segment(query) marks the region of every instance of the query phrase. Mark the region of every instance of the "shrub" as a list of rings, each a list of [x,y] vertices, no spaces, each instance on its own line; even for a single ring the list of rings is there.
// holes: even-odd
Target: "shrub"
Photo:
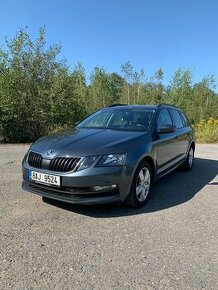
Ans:
[[[194,126],[196,135],[196,141],[200,143],[217,143],[218,141],[218,119],[215,119],[211,117],[210,118],[201,120],[200,123]]]

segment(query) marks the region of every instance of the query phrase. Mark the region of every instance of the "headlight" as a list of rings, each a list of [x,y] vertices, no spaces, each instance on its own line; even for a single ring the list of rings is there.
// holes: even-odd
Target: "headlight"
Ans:
[[[97,157],[98,156],[90,156],[88,157],[84,157],[86,158],[82,159],[76,171],[84,170],[85,169],[89,167],[93,164]]]
[[[97,164],[97,166],[121,166],[125,165],[126,158],[127,154],[126,153],[122,153],[120,154],[115,154],[103,155],[103,156]]]

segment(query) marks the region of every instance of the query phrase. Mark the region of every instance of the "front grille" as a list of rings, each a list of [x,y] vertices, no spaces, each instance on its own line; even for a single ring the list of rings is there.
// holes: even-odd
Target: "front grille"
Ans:
[[[53,171],[64,172],[73,171],[76,167],[80,159],[81,158],[64,157],[54,157],[56,158],[52,159],[49,165],[49,170]]]
[[[52,171],[63,172],[67,172],[75,170],[80,160],[80,158],[68,157],[54,157],[54,158],[50,160],[46,159],[43,159],[42,155],[39,153],[35,153],[37,152],[30,151],[28,158],[28,163],[31,167],[40,169],[44,169]]]
[[[28,160],[29,165],[35,168],[42,168],[42,161],[43,159],[41,154],[30,151],[32,152],[29,153]]]

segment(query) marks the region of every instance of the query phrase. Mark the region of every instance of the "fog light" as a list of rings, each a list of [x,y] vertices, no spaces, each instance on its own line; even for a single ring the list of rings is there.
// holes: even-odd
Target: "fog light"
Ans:
[[[115,183],[114,185],[104,186],[93,186],[92,189],[94,191],[111,190],[113,190],[117,188],[117,186]]]

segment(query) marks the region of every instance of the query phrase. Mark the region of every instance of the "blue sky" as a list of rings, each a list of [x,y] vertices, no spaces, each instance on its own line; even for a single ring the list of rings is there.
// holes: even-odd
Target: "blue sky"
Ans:
[[[17,1],[7,0],[1,2],[0,19],[0,44],[4,44],[4,36],[14,37],[20,28],[28,27],[28,31],[35,39],[40,26],[45,26],[47,45],[61,42],[63,46],[61,55],[67,59],[69,65],[73,67],[78,61],[82,62],[88,74],[96,65],[103,66],[110,72],[121,72],[121,64],[130,61],[136,70],[144,68],[146,75],[151,76],[160,66],[165,71],[165,83],[169,82],[170,76],[179,68],[189,68],[193,70],[194,81],[198,81],[209,73],[214,75],[218,85],[218,0],[184,0],[180,1],[172,0],[97,0],[47,1],[38,0],[33,1],[21,0]]]

